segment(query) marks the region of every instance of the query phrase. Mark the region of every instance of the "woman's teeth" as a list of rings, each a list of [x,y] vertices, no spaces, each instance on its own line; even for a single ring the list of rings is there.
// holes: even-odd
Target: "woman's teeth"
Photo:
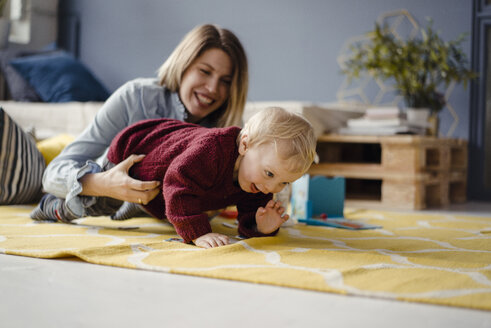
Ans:
[[[199,102],[207,105],[211,104],[213,101],[213,99],[205,96],[203,95],[197,94],[197,99],[198,97]]]

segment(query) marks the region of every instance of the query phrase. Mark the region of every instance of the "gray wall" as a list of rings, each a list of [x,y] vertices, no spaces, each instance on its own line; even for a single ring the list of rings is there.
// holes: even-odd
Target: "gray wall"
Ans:
[[[346,40],[371,30],[377,17],[384,12],[406,8],[423,26],[427,17],[433,18],[435,27],[446,40],[454,39],[462,32],[472,32],[472,2],[466,0],[246,0],[61,0],[61,12],[77,13],[80,18],[80,59],[93,70],[108,88],[112,91],[128,80],[138,77],[155,75],[155,71],[187,32],[196,25],[211,22],[230,29],[238,35],[247,51],[250,65],[250,90],[248,99],[252,101],[269,100],[298,100],[318,102],[336,101],[336,95],[343,80],[336,60]],[[468,138],[468,119],[469,91],[457,86],[451,97],[452,105],[458,113],[460,122],[453,136]],[[442,132],[447,133],[452,122],[451,116],[447,110],[440,115]],[[464,49],[470,54],[470,33]]]

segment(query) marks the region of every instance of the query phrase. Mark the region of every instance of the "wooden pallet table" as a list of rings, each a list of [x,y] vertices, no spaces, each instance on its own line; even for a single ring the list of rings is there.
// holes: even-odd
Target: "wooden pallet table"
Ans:
[[[341,176],[346,177],[346,202],[348,206],[374,206],[383,208],[420,209],[445,206],[451,203],[466,202],[467,172],[467,141],[459,139],[439,138],[423,136],[402,135],[394,136],[359,136],[337,135],[323,135],[318,140],[317,150],[320,160],[319,164],[313,165],[309,171],[310,175]]]

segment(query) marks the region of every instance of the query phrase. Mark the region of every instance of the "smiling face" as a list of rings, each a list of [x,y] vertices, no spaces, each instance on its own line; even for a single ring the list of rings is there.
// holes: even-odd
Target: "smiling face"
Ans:
[[[233,74],[233,65],[229,56],[222,50],[215,48],[211,48],[195,59],[186,70],[183,75],[179,91],[180,98],[190,115],[187,121],[195,123],[199,121],[212,112],[218,109],[225,103],[229,96],[231,83]]]
[[[289,171],[290,164],[288,160],[282,160],[277,153],[277,147],[272,143],[266,143],[249,147],[247,143],[247,136],[242,136],[239,146],[239,157],[236,163],[237,178],[240,186],[243,191],[251,193],[263,192],[264,194],[280,192],[284,187],[301,177],[304,173],[294,173]],[[279,145],[278,149],[282,149]]]

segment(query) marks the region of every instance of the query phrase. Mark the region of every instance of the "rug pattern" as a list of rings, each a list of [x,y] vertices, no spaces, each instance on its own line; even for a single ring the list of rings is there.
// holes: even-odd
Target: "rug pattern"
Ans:
[[[226,246],[207,250],[175,241],[177,236],[171,225],[151,218],[137,218],[126,221],[112,221],[107,217],[79,219],[76,224],[34,222],[28,218],[33,206],[0,206],[0,253],[43,258],[77,257],[87,262],[105,265],[234,280],[344,294],[480,309],[491,310],[491,218],[466,216],[438,215],[360,210],[346,210],[347,217],[384,227],[380,229],[357,231],[300,225],[282,228],[277,237],[238,239],[234,220],[219,218],[211,220],[213,231],[229,235],[235,243]]]

